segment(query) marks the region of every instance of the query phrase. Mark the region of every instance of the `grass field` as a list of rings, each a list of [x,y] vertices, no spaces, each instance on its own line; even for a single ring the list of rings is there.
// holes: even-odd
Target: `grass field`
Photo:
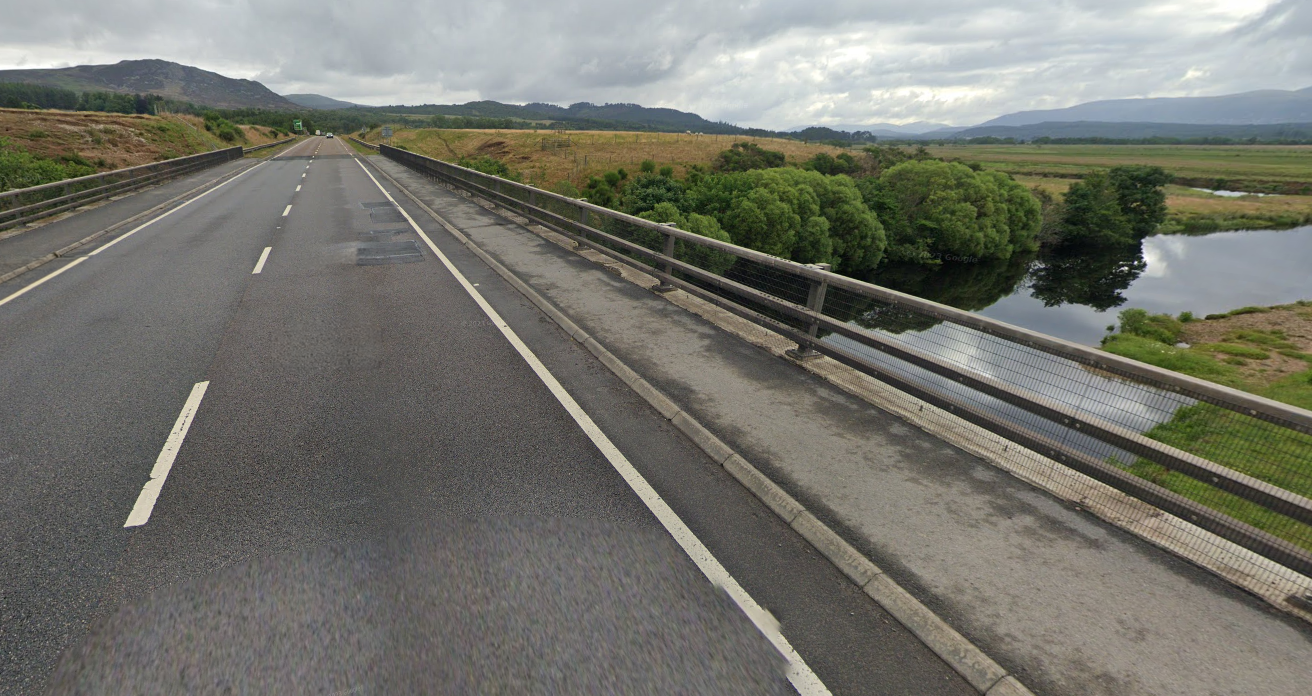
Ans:
[[[1312,195],[1289,195],[1226,197],[1218,196],[1186,186],[1168,185],[1166,189],[1168,212],[1168,221],[1162,232],[1204,232],[1245,229],[1288,228],[1312,224]],[[1028,188],[1041,188],[1058,197],[1079,179],[1013,174],[1014,178]]]
[[[934,145],[928,148],[936,157],[980,163],[987,168],[996,169],[1016,175],[1068,178],[1076,178],[1092,169],[1134,164],[1161,166],[1187,185],[1216,189],[1312,195],[1312,146],[1286,146],[1264,145],[1242,146],[1138,145],[953,145]]]
[[[1120,333],[1111,337],[1103,346],[1107,351],[1306,409],[1312,408],[1312,300],[1293,304],[1270,308],[1243,308],[1224,316],[1175,324],[1161,318],[1190,347],[1179,347],[1142,335]],[[1312,437],[1205,403],[1180,409],[1171,420],[1145,433],[1150,437],[1306,497],[1312,497]],[[1153,462],[1142,459],[1126,467],[1135,474],[1312,551],[1312,528]]]
[[[1176,177],[1173,185],[1167,187],[1169,218],[1161,232],[1203,233],[1223,230],[1295,227],[1312,223],[1312,146],[1072,145],[953,145],[936,145],[928,148],[937,157],[978,163],[986,168],[1008,172],[1028,187],[1039,187],[1058,195],[1089,170],[1125,165],[1159,165]],[[1275,196],[1220,197],[1194,188],[1282,194]]]
[[[567,134],[572,144],[567,148],[542,149],[542,139],[556,137],[552,131],[397,129],[391,142],[423,155],[452,162],[463,156],[490,156],[503,161],[522,175],[524,182],[549,190],[564,180],[581,187],[590,176],[622,168],[635,174],[643,160],[651,159],[661,166],[674,166],[676,177],[682,177],[692,164],[708,166],[718,153],[736,142],[754,142],[767,149],[783,152],[790,163],[798,163],[818,152],[839,153],[842,149],[783,139],[639,132],[572,132]],[[364,139],[371,143],[380,143],[380,131],[372,130]]]

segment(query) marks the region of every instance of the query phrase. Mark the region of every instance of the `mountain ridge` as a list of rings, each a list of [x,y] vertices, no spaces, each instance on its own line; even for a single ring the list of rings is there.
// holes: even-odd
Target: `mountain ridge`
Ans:
[[[218,108],[257,108],[287,110],[300,108],[294,103],[273,92],[257,81],[229,77],[195,67],[158,59],[122,60],[116,64],[74,66],[66,68],[0,70],[0,82],[20,82],[45,85],[80,91],[104,91],[127,94],[156,94],[170,99]]]
[[[281,96],[296,105],[306,108],[326,110],[355,108],[363,106],[354,103],[336,99],[322,95],[310,93],[299,93],[282,95]]]
[[[1119,122],[1209,125],[1259,125],[1312,122],[1312,86],[1298,90],[1257,90],[1233,94],[1205,97],[1154,97],[1091,101],[1060,109],[1017,111],[981,123],[973,128],[996,126],[1022,126],[1058,122]]]

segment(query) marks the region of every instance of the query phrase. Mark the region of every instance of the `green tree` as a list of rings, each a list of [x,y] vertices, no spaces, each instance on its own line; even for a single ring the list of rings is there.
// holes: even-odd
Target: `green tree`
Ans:
[[[896,260],[933,263],[945,260],[977,260],[983,258],[1009,258],[1014,252],[1037,249],[1037,234],[1041,219],[1040,205],[1028,191],[1004,174],[988,171],[976,172],[961,164],[929,160],[908,160],[889,169],[876,181],[863,181],[862,190],[867,206],[877,211],[889,235],[889,256]]]
[[[722,242],[731,243],[731,238],[712,217],[695,213],[684,214],[674,204],[667,202],[660,202],[652,209],[643,213],[639,217],[659,223],[673,223],[676,228]],[[678,240],[675,246],[675,258],[694,265],[721,276],[736,260],[735,255],[707,247]],[[661,248],[655,244],[649,248]]]
[[[1093,171],[1082,180],[1071,184],[1064,197],[1064,211],[1060,241],[1061,245],[1123,245],[1135,241],[1134,230],[1121,209],[1117,190],[1106,171]]]
[[[1114,167],[1109,172],[1109,179],[1116,191],[1119,206],[1137,239],[1141,239],[1152,233],[1167,217],[1166,197],[1163,187],[1171,181],[1171,175],[1159,166],[1131,165]]]
[[[594,176],[590,176],[583,195],[588,201],[596,205],[609,208],[614,206],[617,200],[617,196],[613,187],[604,180]]]
[[[669,177],[646,174],[638,177],[624,187],[622,210],[633,215],[639,215],[651,210],[659,203],[669,203],[682,210],[685,204],[685,191],[681,183]]]
[[[851,154],[841,153],[836,157],[820,151],[803,164],[803,168],[815,171],[825,175],[854,174],[861,170],[861,166]]]
[[[715,217],[736,244],[804,263],[832,263],[837,271],[851,273],[873,268],[882,258],[885,244],[884,231],[877,218],[865,205],[854,183],[847,176],[827,177],[819,173],[786,168],[703,176],[688,192],[687,210]]]

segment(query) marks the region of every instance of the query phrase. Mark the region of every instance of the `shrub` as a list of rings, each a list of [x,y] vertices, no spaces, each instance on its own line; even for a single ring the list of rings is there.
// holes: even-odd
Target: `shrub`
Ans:
[[[562,180],[555,185],[552,190],[555,193],[572,198],[577,198],[581,197],[581,193],[574,184],[567,180]]]
[[[458,166],[463,167],[509,180],[518,182],[522,179],[519,174],[512,171],[506,163],[489,156],[483,156],[472,158],[463,155],[457,162]],[[399,145],[398,149],[409,150]]]
[[[1122,310],[1119,315],[1121,333],[1145,338],[1169,345],[1173,345],[1181,340],[1183,329],[1182,323],[1166,314],[1150,315],[1146,310],[1135,308]]]
[[[653,160],[647,159],[640,162],[640,171],[643,173],[654,173],[656,169],[656,164]]]
[[[721,152],[716,158],[712,166],[715,171],[730,172],[740,172],[758,169],[766,169],[782,167],[786,164],[785,155],[781,152],[766,150],[754,143],[748,142],[739,142],[732,145],[730,149]]]

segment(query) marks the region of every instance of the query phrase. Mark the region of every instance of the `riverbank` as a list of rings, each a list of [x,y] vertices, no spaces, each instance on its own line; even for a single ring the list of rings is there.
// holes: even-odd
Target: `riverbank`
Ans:
[[[1312,224],[1312,195],[1252,195],[1228,197],[1181,185],[1172,184],[1165,188],[1168,218],[1158,229],[1157,234],[1204,234],[1221,231],[1270,229],[1274,230],[1289,229]],[[1079,179],[1042,176],[1013,175],[1016,180],[1029,188],[1038,188],[1058,197]]]
[[[1305,409],[1312,409],[1312,301],[1305,300],[1271,307],[1247,307],[1197,320],[1186,313],[1176,317],[1133,309],[1121,312],[1120,331],[1103,339],[1103,350]],[[1180,409],[1171,420],[1148,431],[1147,436],[1306,497],[1312,497],[1312,438],[1205,403]],[[1142,458],[1125,466],[1133,473],[1312,551],[1312,527],[1296,522]]]

